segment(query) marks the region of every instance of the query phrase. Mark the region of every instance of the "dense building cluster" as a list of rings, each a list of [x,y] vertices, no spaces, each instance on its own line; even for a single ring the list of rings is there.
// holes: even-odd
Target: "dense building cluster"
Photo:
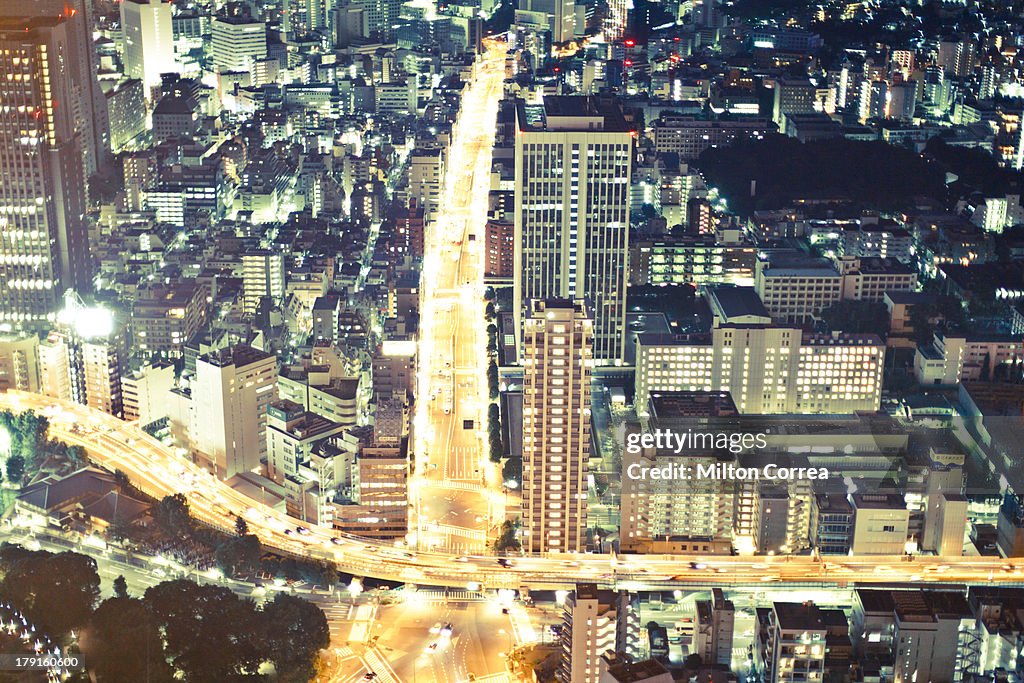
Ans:
[[[490,404],[470,410],[449,362],[438,406],[470,432],[486,412],[497,476],[473,473],[505,498],[501,549],[535,553],[651,553],[709,557],[737,554],[1024,556],[1024,483],[1019,470],[1024,370],[1024,21],[1020,2],[617,0],[309,0],[0,2],[0,387],[73,401],[137,424],[232,487],[304,524],[404,546],[417,532],[415,415],[439,395],[422,396],[422,310],[430,244],[460,207],[446,205],[451,187],[473,188],[473,171],[451,161],[471,86],[499,42],[504,63],[483,221],[467,234],[483,253],[483,282],[457,282],[485,295]],[[1023,637],[1017,590],[851,591],[827,605],[760,600],[746,615],[719,589],[670,629],[647,615],[658,595],[581,584],[565,599],[559,681],[670,681],[679,654],[701,680],[725,680],[738,668],[768,681],[920,681],[1019,680]],[[699,428],[764,436],[763,448],[623,448],[629,435]],[[769,460],[787,471],[828,471],[822,479],[634,478],[631,472],[752,472]],[[732,646],[742,618],[754,635],[739,657]],[[494,527],[459,531],[493,541]]]

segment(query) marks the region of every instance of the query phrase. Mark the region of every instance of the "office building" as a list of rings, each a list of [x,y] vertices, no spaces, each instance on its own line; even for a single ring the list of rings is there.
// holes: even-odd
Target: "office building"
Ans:
[[[564,43],[574,39],[576,34],[576,5],[574,0],[525,0],[517,6],[520,12],[530,13],[540,15],[544,24],[551,33],[551,42],[558,44]]]
[[[442,151],[435,149],[413,151],[409,158],[409,197],[415,200],[417,206],[424,207],[424,220],[429,223],[433,221],[438,208],[444,174],[444,167]]]
[[[353,426],[357,423],[360,412],[360,376],[346,377],[336,376],[328,366],[293,367],[282,368],[278,378],[278,392],[282,399],[288,399],[300,405],[306,410],[346,427]]]
[[[561,683],[598,683],[601,675],[601,658],[607,654],[614,654],[625,649],[630,631],[630,595],[609,590],[600,590],[593,584],[577,584],[576,589],[565,600],[561,638],[562,652],[560,665],[555,678]]]
[[[261,21],[252,17],[246,5],[230,3],[211,21],[211,54],[214,70],[218,72],[238,72],[251,71],[254,63],[267,57],[267,40],[266,25]]]
[[[904,499],[894,494],[855,493],[849,498],[853,508],[853,526],[851,542],[851,553],[855,555],[873,554],[892,555],[900,555],[906,552],[906,546],[909,539],[910,512]]]
[[[843,300],[883,302],[886,291],[913,291],[917,284],[916,272],[894,258],[842,256],[834,263],[825,259],[809,258],[803,255],[778,254],[768,259],[759,259],[755,265],[755,289],[772,317],[776,322],[801,323],[809,322],[824,310]]]
[[[0,99],[14,104],[0,119],[0,149],[6,150],[0,161],[0,224],[5,225],[0,239],[0,323],[21,327],[39,327],[54,320],[65,289],[88,291],[92,285],[86,224],[86,185],[83,140],[76,129],[76,102],[80,102],[78,71],[71,69],[66,56],[75,54],[75,25],[61,16],[29,18],[0,17],[0,73],[7,75],[0,85]]]
[[[267,407],[277,399],[277,369],[275,356],[242,343],[199,356],[196,362],[196,372],[192,382],[190,434],[193,449],[214,468],[218,476],[228,477],[260,467],[266,456]]]
[[[416,345],[415,341],[385,340],[372,361],[372,383],[374,397],[398,397],[403,403],[412,395],[416,378]]]
[[[301,470],[308,463],[315,444],[343,432],[343,426],[304,409],[302,405],[287,399],[272,402],[267,409],[266,434],[267,471],[270,478],[283,485],[288,492],[294,491],[294,495],[288,495],[286,502],[289,514],[318,525],[324,516],[319,509],[307,509],[303,492],[306,479]],[[316,483],[321,487],[331,488],[334,483],[317,476]],[[318,491],[317,500],[323,500],[326,496]]]
[[[112,83],[104,82],[104,93],[110,130],[110,147],[113,152],[118,153],[134,147],[146,131],[146,113],[145,92],[141,81],[137,79],[125,79]]]
[[[403,441],[400,445],[388,446],[378,444],[365,446],[359,452],[353,487],[360,507],[365,511],[361,519],[372,528],[370,535],[379,538],[404,539],[408,531],[408,481],[410,474],[410,462],[408,454],[407,443]]]
[[[176,72],[178,67],[175,61],[172,20],[172,3],[161,0],[124,0],[120,5],[121,25],[124,31],[123,66],[125,75],[142,81],[148,101],[161,82],[161,74]]]
[[[786,116],[790,114],[803,114],[815,112],[816,88],[808,79],[783,79],[777,80],[774,87],[773,122],[782,130],[786,130]]]
[[[814,507],[811,514],[811,542],[820,555],[836,555],[845,556],[850,553],[853,524],[853,508],[847,499],[846,494],[817,494],[814,499]]]
[[[884,343],[876,335],[806,334],[796,327],[774,327],[767,312],[751,288],[709,288],[706,294],[717,322],[708,334],[677,336],[643,332],[637,336],[636,352],[635,397],[638,412],[646,411],[648,399],[653,392],[680,391],[728,391],[741,413],[774,414],[801,413],[851,413],[860,410],[877,411],[881,395]]]
[[[591,347],[594,331],[594,324],[584,301],[541,300],[533,302],[524,326],[523,361],[523,493],[524,547],[527,552],[575,552],[584,550],[587,509],[587,480],[590,445],[590,409]]]
[[[182,355],[185,344],[197,333],[207,320],[209,307],[206,286],[191,281],[145,288],[139,291],[133,304],[130,319],[130,324],[134,347],[145,358],[176,358]]]
[[[70,103],[73,119],[71,126],[80,137],[83,178],[87,180],[111,160],[111,140],[103,92],[96,75],[98,68],[93,42],[92,6],[84,0],[33,0],[30,4],[20,0],[0,0],[0,18],[8,17],[23,30],[33,17],[46,17],[59,18],[62,23],[68,24],[67,43],[62,43],[70,58],[57,70],[50,70],[51,75],[59,73],[62,81],[66,79],[72,85],[67,89],[60,85],[59,91],[50,93],[65,103]]]
[[[394,40],[402,7],[403,0],[357,0],[354,4],[361,8],[363,12],[366,31],[366,36],[374,38],[383,42],[389,42]]]
[[[633,137],[616,102],[597,98],[548,96],[540,106],[517,102],[518,133],[515,144],[515,217],[514,298],[519,332],[531,300],[549,298],[586,299],[594,317],[594,355],[596,364],[620,363],[623,356],[628,243],[631,159]]]
[[[962,591],[896,590],[892,591],[857,589],[854,616],[854,632],[865,650],[879,651],[893,658],[895,683],[913,683],[917,681],[931,681],[935,683],[951,683],[962,680],[975,650],[975,622],[971,609]]]
[[[168,416],[167,404],[169,392],[175,387],[175,370],[173,362],[159,361],[136,371],[126,374],[120,379],[124,410],[124,419],[129,421],[136,420],[144,427]]]

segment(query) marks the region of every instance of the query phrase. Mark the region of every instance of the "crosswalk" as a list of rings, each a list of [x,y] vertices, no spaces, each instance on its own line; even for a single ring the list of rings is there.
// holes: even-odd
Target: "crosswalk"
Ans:
[[[365,655],[365,659],[368,670],[377,673],[375,683],[401,683],[388,662],[374,649],[369,649]]]
[[[416,593],[419,599],[422,599],[428,602],[481,602],[487,599],[481,592],[458,590],[445,591],[437,590],[421,590]]]
[[[467,539],[481,543],[486,543],[486,532],[478,529],[472,529],[444,524],[431,523],[424,526],[427,531],[454,537]]]
[[[484,487],[480,484],[467,481],[461,481],[446,480],[442,481],[429,481],[423,488],[442,490],[476,492],[480,492],[484,491]]]

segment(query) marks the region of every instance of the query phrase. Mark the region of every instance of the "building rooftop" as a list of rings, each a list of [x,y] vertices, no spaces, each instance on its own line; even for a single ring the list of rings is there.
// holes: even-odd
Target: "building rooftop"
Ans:
[[[648,405],[648,409],[654,421],[679,417],[724,417],[738,415],[738,411],[729,391],[662,391],[650,394]]]
[[[607,676],[620,683],[641,683],[659,676],[665,676],[669,674],[668,670],[657,660],[652,659],[636,662],[619,662],[609,665],[607,671]]]
[[[225,367],[230,366],[241,367],[264,361],[268,359],[275,359],[274,355],[244,344],[237,344],[232,346],[209,352],[200,356],[199,360],[217,367]]]
[[[544,97],[543,104],[528,104],[523,100],[517,100],[516,106],[518,126],[521,130],[538,131],[581,131],[604,132],[628,132],[630,128],[624,118],[620,107],[615,99],[589,96],[560,96],[551,95]]]
[[[714,315],[723,323],[738,322],[742,323],[771,324],[771,317],[754,288],[750,287],[734,287],[716,286],[707,289],[706,296],[709,305]]]
[[[777,622],[781,630],[792,631],[796,630],[805,631],[826,631],[826,625],[822,617],[820,609],[812,603],[788,603],[774,602],[773,606]]]

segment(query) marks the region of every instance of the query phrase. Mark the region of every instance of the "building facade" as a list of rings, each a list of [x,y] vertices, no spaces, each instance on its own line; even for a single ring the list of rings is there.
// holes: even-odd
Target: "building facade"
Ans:
[[[623,356],[628,243],[631,164],[633,137],[617,104],[596,98],[548,96],[542,105],[517,104],[518,130],[516,141],[514,295],[516,303],[517,327],[520,331],[531,300],[548,298],[587,299],[594,315],[594,360],[600,364],[620,363]]]
[[[576,552],[584,549],[587,508],[587,472],[590,448],[590,398],[591,348],[594,324],[583,301],[547,301],[534,301],[524,326],[523,431],[523,516],[525,531],[524,548],[529,552]]]

